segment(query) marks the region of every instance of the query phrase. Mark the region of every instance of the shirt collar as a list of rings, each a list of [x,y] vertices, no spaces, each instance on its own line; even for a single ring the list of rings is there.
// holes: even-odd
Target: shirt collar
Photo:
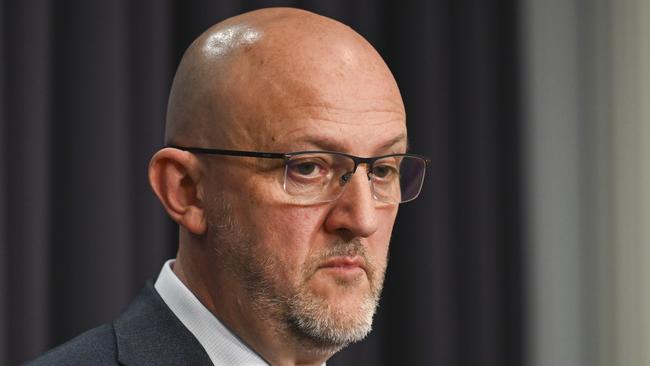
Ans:
[[[173,259],[165,263],[154,285],[156,290],[164,301],[174,314],[195,337],[206,351],[214,365],[232,365],[265,366],[269,364],[247,346],[212,314],[180,280],[172,271]]]

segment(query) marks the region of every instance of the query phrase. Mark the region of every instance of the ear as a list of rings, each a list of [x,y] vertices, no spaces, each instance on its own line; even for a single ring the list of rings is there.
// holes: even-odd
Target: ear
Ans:
[[[150,185],[171,218],[190,232],[197,235],[203,235],[206,230],[206,219],[203,202],[202,193],[198,184],[201,177],[201,169],[199,160],[192,153],[172,148],[165,148],[155,153],[150,162],[148,172]]]

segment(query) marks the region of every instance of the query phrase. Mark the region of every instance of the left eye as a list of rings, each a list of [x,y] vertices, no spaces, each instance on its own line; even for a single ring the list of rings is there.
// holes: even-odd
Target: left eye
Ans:
[[[373,177],[374,176],[378,178],[388,178],[397,173],[396,169],[392,166],[384,165],[380,165],[378,166],[374,166],[372,170]]]

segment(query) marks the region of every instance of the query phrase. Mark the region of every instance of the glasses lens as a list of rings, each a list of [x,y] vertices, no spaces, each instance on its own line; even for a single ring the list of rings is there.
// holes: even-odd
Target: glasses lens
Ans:
[[[284,190],[296,200],[302,203],[312,203],[329,202],[335,200],[341,195],[354,168],[354,160],[344,155],[329,153],[302,153],[293,156],[287,161],[285,167]],[[374,162],[370,173],[373,196],[379,201],[387,203],[400,203],[410,201],[417,198],[422,187],[426,164],[424,159],[418,157],[397,155],[383,158]]]
[[[373,190],[375,195],[378,200],[389,203],[401,203],[410,201],[414,199],[419,195],[423,182],[426,165],[426,161],[418,157],[406,156],[392,156],[377,161],[373,164],[372,177]]]
[[[400,202],[407,202],[417,198],[421,190],[424,178],[426,167],[426,162],[424,159],[417,157],[405,157],[402,161],[400,172],[400,186],[401,198]]]
[[[341,155],[325,153],[305,153],[292,156],[286,163],[285,170],[284,188],[286,192],[302,202],[326,202],[334,200],[338,197],[343,188],[343,184],[339,182],[341,177],[354,168],[354,162],[347,157]]]

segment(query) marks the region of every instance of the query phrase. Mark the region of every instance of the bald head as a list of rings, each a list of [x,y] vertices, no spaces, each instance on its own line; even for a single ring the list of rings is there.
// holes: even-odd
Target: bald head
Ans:
[[[168,106],[166,130],[166,143],[171,144],[226,148],[263,148],[273,148],[271,141],[257,141],[251,134],[281,120],[283,111],[301,109],[308,115],[309,106],[330,108],[335,113],[337,109],[353,108],[354,97],[390,104],[398,112],[403,113],[403,106],[396,83],[382,59],[369,43],[349,27],[336,21],[307,11],[289,8],[269,8],[242,14],[214,25],[193,42],[184,55],[174,79]]]

